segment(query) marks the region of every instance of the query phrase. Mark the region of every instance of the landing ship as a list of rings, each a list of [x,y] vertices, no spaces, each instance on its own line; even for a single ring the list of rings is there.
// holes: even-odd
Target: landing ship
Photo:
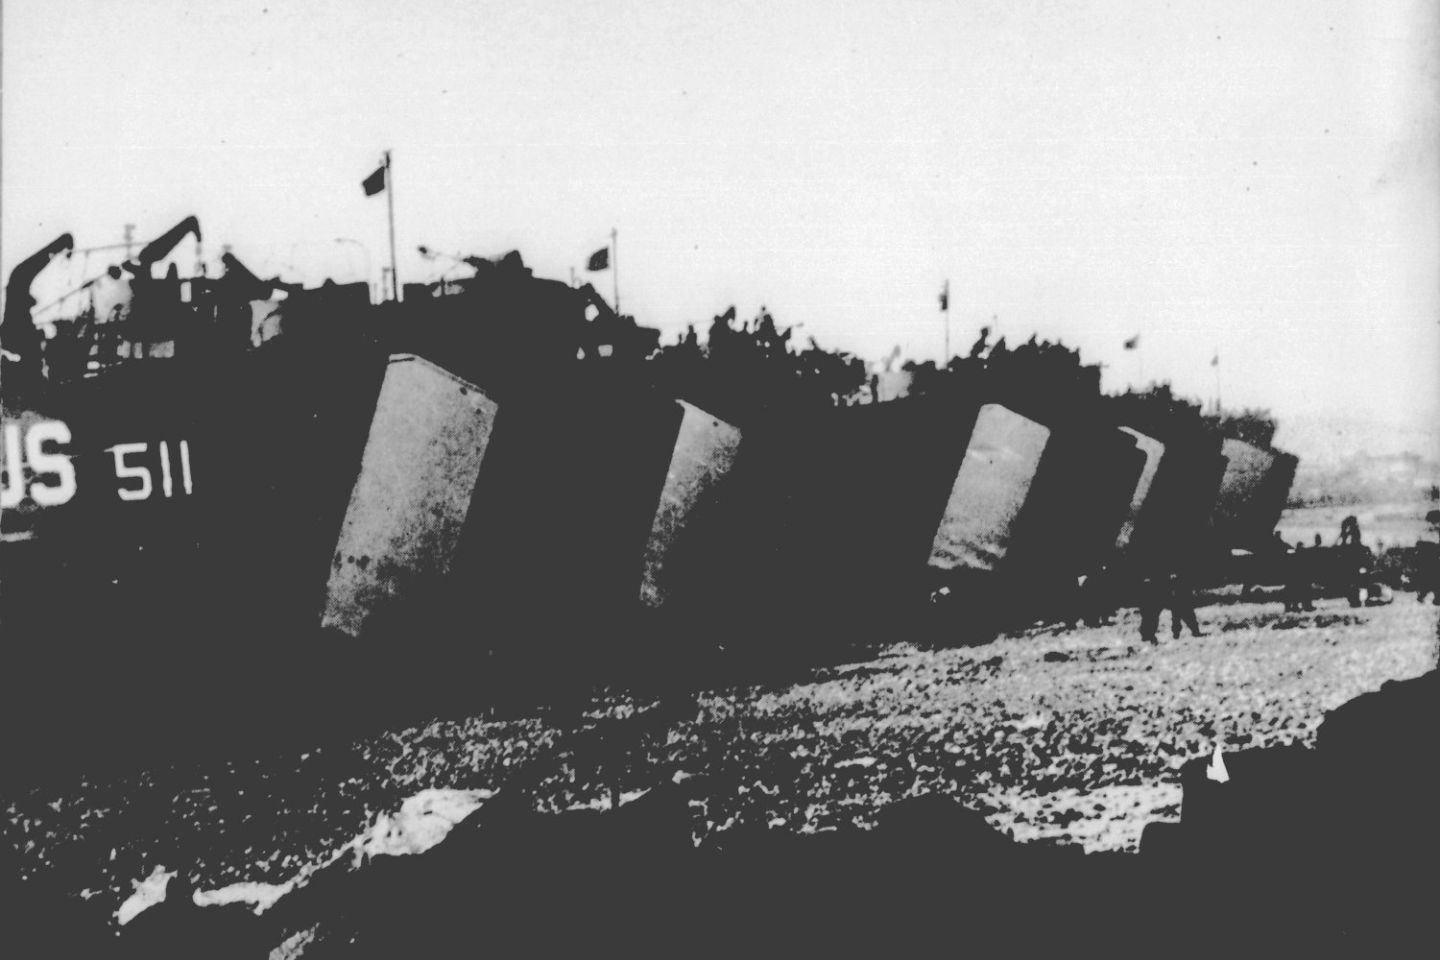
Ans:
[[[7,719],[52,716],[44,735],[6,740],[17,769],[63,752],[81,762],[153,760],[222,744],[294,743],[527,697],[554,700],[601,682],[694,688],[754,679],[903,639],[968,643],[1042,619],[1064,619],[1081,581],[1106,579],[1121,602],[1140,578],[1184,566],[1203,580],[1236,546],[1270,535],[1293,478],[1294,458],[1224,440],[1187,420],[1118,414],[1076,370],[959,360],[945,383],[922,396],[858,405],[804,393],[797,375],[737,384],[652,363],[660,334],[615,314],[594,289],[536,278],[515,253],[495,261],[472,258],[473,279],[408,293],[405,303],[372,305],[364,284],[305,289],[258,277],[228,254],[222,277],[153,275],[168,253],[200,227],[191,217],[82,289],[81,306],[46,339],[34,333],[30,282],[71,240],[63,236],[15,270],[7,298],[0,620],[22,688],[6,703]]]

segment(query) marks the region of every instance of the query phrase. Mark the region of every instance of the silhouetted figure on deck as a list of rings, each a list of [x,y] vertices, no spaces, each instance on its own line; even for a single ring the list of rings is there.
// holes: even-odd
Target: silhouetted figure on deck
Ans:
[[[978,337],[970,349],[969,356],[972,359],[980,359],[985,353],[989,346],[989,337],[991,330],[986,326],[981,328],[980,332]]]
[[[1338,546],[1354,545],[1358,546],[1362,544],[1361,532],[1357,517],[1353,515],[1349,515],[1342,520],[1339,538],[1337,544]]]

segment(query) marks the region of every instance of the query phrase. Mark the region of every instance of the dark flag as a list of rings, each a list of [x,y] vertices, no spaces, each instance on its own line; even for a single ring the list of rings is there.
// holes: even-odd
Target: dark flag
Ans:
[[[1129,350],[1134,350],[1138,348],[1140,338],[1138,334],[1124,341],[1124,349]]]
[[[373,196],[383,191],[386,185],[386,167],[382,165],[362,181],[362,187],[366,196]]]
[[[948,311],[948,279],[939,295],[939,304],[942,311]]]
[[[1211,364],[1212,368],[1218,366],[1219,360],[1217,353],[1212,356]]]
[[[609,265],[609,247],[603,247],[593,253],[589,258],[587,265],[588,271],[599,271],[607,269]]]

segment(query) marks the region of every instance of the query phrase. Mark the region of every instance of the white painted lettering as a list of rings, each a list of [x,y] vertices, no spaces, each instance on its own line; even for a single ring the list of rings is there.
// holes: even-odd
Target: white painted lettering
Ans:
[[[9,509],[18,506],[24,497],[24,474],[22,457],[20,425],[16,424],[4,424],[5,473],[6,483],[0,489],[0,509]]]
[[[123,485],[117,488],[117,494],[123,501],[134,501],[148,499],[153,489],[150,469],[143,466],[131,466],[125,463],[125,457],[132,453],[144,453],[149,445],[145,443],[122,443],[109,448],[114,457],[116,478],[120,480],[139,479],[140,488],[127,487]]]
[[[77,489],[75,468],[69,456],[59,452],[46,452],[44,446],[48,441],[61,446],[71,443],[71,433],[67,425],[59,421],[44,421],[31,427],[25,438],[26,456],[31,469],[37,479],[30,485],[29,494],[36,504],[43,507],[61,505],[73,498]],[[40,478],[54,476],[54,483],[42,482]]]

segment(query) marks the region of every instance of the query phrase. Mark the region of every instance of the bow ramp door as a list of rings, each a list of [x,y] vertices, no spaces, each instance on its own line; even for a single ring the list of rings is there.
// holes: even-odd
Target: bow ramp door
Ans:
[[[1133,537],[1142,510],[1148,497],[1166,449],[1165,444],[1132,428],[1121,426],[1120,430],[1134,438],[1137,447],[1146,459],[1132,494],[1125,517],[1115,541],[1115,549],[1122,551],[1128,547]]]
[[[1051,433],[1047,427],[997,404],[986,404],[979,411],[969,445],[960,467],[931,550],[930,565],[946,570],[961,568],[991,572],[995,571],[1007,552],[1014,523],[1026,501]]]
[[[737,428],[688,403],[680,401],[683,413],[660,498],[645,549],[640,595],[643,604],[652,608],[663,606],[675,586],[670,565],[673,548],[686,537],[687,529],[697,516],[713,509],[734,464],[742,436]]]
[[[332,559],[323,623],[357,636],[379,608],[403,598],[415,580],[444,577],[451,569],[499,406],[479,388],[416,356],[396,355],[388,364],[357,478]]]

